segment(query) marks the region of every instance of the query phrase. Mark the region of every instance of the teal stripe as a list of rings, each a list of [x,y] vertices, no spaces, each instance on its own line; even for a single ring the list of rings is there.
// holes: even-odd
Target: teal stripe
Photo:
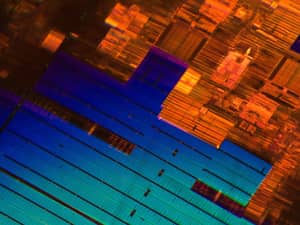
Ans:
[[[24,165],[22,165],[10,160],[4,159],[0,157],[1,167],[5,168],[18,176],[23,178],[32,184],[46,191],[52,195],[55,196],[62,201],[69,204],[73,207],[82,211],[91,217],[105,224],[126,224],[120,222],[120,221],[111,216],[103,209],[99,206],[95,205],[87,199],[81,197],[76,193],[52,181],[46,177],[42,176],[38,171],[29,170],[29,168]],[[32,224],[30,223],[24,223],[27,224]],[[9,213],[7,214],[14,215]]]
[[[102,168],[107,168],[107,170],[110,170],[110,177],[105,179],[112,178],[114,174],[120,174],[124,175],[125,172],[118,171],[114,172],[114,168],[112,162],[104,159],[97,159],[98,155],[94,155],[87,156],[88,150],[84,150],[81,154],[79,150],[82,146],[66,137],[62,136],[61,137],[56,133],[54,134],[52,130],[41,124],[37,126],[37,120],[36,122],[32,122],[32,124],[36,124],[34,131],[32,127],[26,126],[16,128],[20,133],[23,129],[28,130],[24,133],[25,135],[34,134],[35,140],[39,139],[40,144],[44,144],[46,143],[43,138],[42,131],[48,135],[52,136],[51,141],[47,142],[47,145],[52,149],[59,145],[59,143],[64,143],[64,148],[56,150],[56,153],[62,154],[65,150],[63,149],[76,149],[76,153],[75,151],[74,154],[68,154],[66,151],[66,155],[62,156],[69,158],[73,162],[77,162],[82,164],[82,158],[85,158],[85,162],[87,163],[87,167],[91,167],[93,165],[102,164]],[[206,208],[208,212],[215,212],[218,208],[216,205],[206,200]],[[226,213],[230,215],[231,214],[224,210],[219,211],[220,215],[222,214],[226,215]],[[186,192],[192,193],[189,196],[193,197],[195,194],[185,187]],[[145,191],[146,187],[137,193],[140,195]],[[120,187],[120,183],[115,183],[114,186]],[[182,210],[188,206],[183,207],[179,207],[178,210]],[[187,210],[187,215],[194,211]],[[91,170],[92,172],[97,170],[97,166],[95,166],[95,169]],[[74,158],[76,154],[79,155],[78,159]],[[203,200],[201,206],[203,207],[205,201]],[[193,214],[197,216],[199,218],[198,212]],[[234,217],[235,218],[232,214],[231,218],[231,223]],[[159,196],[163,197],[163,193],[160,193]],[[112,180],[108,180],[108,182],[116,182]],[[128,181],[129,177],[124,176]],[[125,191],[126,190],[126,186],[123,187]],[[137,178],[132,178],[133,181]],[[116,180],[119,178],[117,177],[114,179]],[[237,222],[241,222],[240,221],[236,219]],[[39,126],[41,128],[36,128]],[[123,154],[118,154],[121,155]]]
[[[63,220],[57,217],[56,217],[44,210],[30,202],[26,200],[20,196],[7,189],[2,186],[0,186],[1,206],[1,208],[5,208],[7,207],[11,209],[12,210],[13,209],[19,213],[22,219],[21,221],[26,224],[61,224],[61,225],[68,224]],[[28,223],[28,221],[31,221],[31,223]],[[17,220],[18,218],[14,216]],[[24,217],[29,217],[25,219]],[[13,215],[15,214],[10,214]]]
[[[2,173],[0,173],[0,184],[2,184],[14,190],[24,196],[25,196],[30,199],[34,202],[51,211],[57,215],[58,215],[73,224],[83,224],[88,225],[95,224],[76,213],[58,203],[46,196],[27,186],[21,183],[9,176]]]

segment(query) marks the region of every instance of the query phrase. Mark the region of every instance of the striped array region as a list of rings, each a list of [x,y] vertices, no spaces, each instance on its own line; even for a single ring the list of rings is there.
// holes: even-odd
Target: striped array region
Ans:
[[[162,225],[174,224],[187,225],[247,225],[252,223],[243,218],[243,210],[270,169],[270,165],[229,141],[224,141],[218,149],[162,121],[157,118],[163,101],[179,79],[187,66],[158,49],[154,48],[148,54],[128,83],[120,83],[101,72],[63,53],[58,53],[46,72],[36,87],[37,92],[54,102],[51,113],[34,103],[17,98],[0,91],[1,124],[0,143],[0,217],[4,224],[103,224],[107,225],[120,224],[141,225],[145,224]],[[68,117],[52,113],[66,110]]]

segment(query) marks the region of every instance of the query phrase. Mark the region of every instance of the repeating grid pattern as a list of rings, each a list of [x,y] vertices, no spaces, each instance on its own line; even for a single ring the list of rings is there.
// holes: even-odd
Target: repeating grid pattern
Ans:
[[[162,101],[176,83],[185,69],[183,65],[155,50],[150,52],[130,82],[126,85],[120,84],[101,73],[63,54],[58,55],[38,85],[37,90],[42,94],[72,110],[94,124],[88,132],[56,116],[49,117],[47,113],[30,102],[19,105],[13,117],[0,134],[0,156],[1,166],[0,171],[1,205],[8,205],[0,209],[1,215],[10,224],[131,224],[231,224],[252,224],[243,218],[235,215],[206,198],[192,191],[193,184],[198,180],[223,193],[231,199],[243,206],[247,205],[251,197],[270,169],[270,165],[250,154],[228,141],[224,142],[218,150],[194,137],[158,119],[157,115]],[[157,75],[158,86],[148,87],[153,77],[150,71],[142,80],[138,73],[145,75],[150,62],[160,60],[162,74],[168,74],[167,78]],[[118,135],[105,139],[96,135],[100,128]],[[116,138],[131,150],[125,154],[120,149],[120,145],[113,145],[112,137]],[[4,106],[17,105],[16,101],[3,97]],[[158,88],[160,94],[154,96],[152,90]],[[9,113],[1,115],[4,121],[9,117]],[[220,202],[226,205],[226,201],[220,197]],[[10,107],[8,112],[13,112],[15,107]],[[165,79],[173,80],[169,84]],[[12,199],[17,200],[11,205]]]

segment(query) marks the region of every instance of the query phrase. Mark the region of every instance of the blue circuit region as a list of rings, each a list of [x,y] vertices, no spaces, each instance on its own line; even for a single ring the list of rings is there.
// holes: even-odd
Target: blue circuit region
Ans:
[[[36,91],[102,128],[102,139],[57,116],[51,116],[43,109],[28,101],[20,103],[14,98],[10,98],[3,92],[0,99],[1,106],[0,122],[5,125],[0,135],[0,157],[1,163],[0,196],[0,204],[9,206],[0,208],[0,213],[13,224],[10,215],[16,220],[26,224],[30,220],[32,224],[156,224],[206,225],[223,224],[252,224],[240,215],[236,215],[218,202],[192,190],[193,185],[198,181],[235,202],[245,207],[271,168],[270,164],[260,159],[238,146],[227,140],[218,149],[158,119],[162,103],[188,66],[156,48],[152,48],[128,83],[121,83],[104,73],[62,52],[58,53],[42,78],[36,86]],[[126,144],[130,143],[133,148],[126,154],[116,148],[123,148],[112,144],[116,135]],[[5,123],[16,105],[18,105],[13,117]],[[17,199],[16,203],[10,204],[13,198]],[[104,136],[110,132],[115,135]]]

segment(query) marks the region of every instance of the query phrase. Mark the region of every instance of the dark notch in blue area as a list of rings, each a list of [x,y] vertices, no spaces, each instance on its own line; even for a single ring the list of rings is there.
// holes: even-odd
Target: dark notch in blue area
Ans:
[[[12,94],[0,89],[0,131],[4,127],[7,121],[8,121],[11,114],[16,108],[20,100],[20,98]]]
[[[291,47],[291,51],[292,50],[300,54],[300,35],[299,35],[296,40]]]

